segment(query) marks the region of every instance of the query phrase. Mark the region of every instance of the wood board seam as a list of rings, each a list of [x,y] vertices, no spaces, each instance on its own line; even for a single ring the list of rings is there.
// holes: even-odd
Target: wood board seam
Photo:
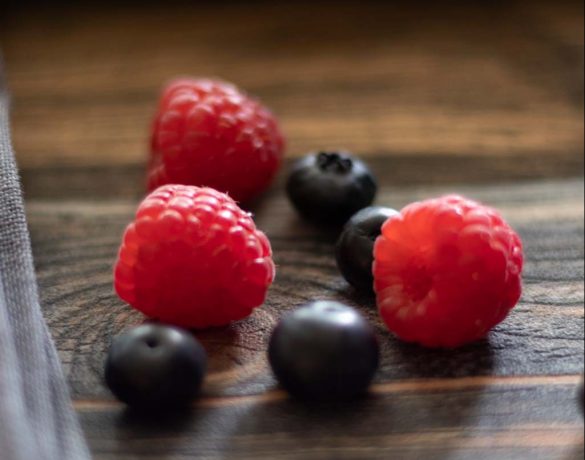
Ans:
[[[558,375],[554,376],[513,376],[491,377],[469,377],[453,379],[420,379],[404,380],[399,382],[383,383],[374,384],[370,391],[373,396],[377,396],[391,394],[421,392],[462,391],[493,387],[520,387],[543,386],[577,386],[581,380],[581,375]],[[289,397],[284,391],[277,389],[262,394],[241,396],[211,397],[205,397],[196,403],[196,407],[207,408],[217,408],[241,405],[256,404],[267,404],[285,401]],[[75,409],[81,412],[114,409],[123,405],[113,400],[79,400],[73,402]]]

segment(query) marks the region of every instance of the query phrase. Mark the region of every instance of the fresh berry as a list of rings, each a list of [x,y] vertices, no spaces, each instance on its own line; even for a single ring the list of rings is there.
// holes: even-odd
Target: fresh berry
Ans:
[[[363,209],[355,214],[346,224],[336,246],[336,256],[337,264],[344,278],[353,286],[358,289],[371,292],[373,288],[373,277],[372,273],[374,242],[381,233],[381,227],[389,218],[398,214],[394,209],[374,206]]]
[[[284,316],[273,332],[269,347],[269,360],[272,368],[281,385],[293,396],[303,399],[350,399],[364,393],[373,379],[379,364],[379,346],[372,328],[366,320],[353,309],[337,302],[325,301],[317,301]]]
[[[265,235],[257,230],[250,214],[242,211],[230,197],[213,189],[179,185],[162,187],[146,198],[139,208],[135,220],[126,230],[115,271],[115,288],[122,299],[151,318],[188,328],[200,328],[223,325],[246,317],[264,301],[275,274],[270,243]]]
[[[376,180],[366,164],[348,153],[330,153],[322,152],[309,155],[299,160],[294,166],[290,174],[287,185],[287,192],[291,201],[300,214],[312,221],[325,224],[344,224],[353,214],[372,203],[375,197],[377,190]]]
[[[281,164],[284,151],[284,141],[276,120],[272,113],[257,101],[242,93],[233,85],[220,81],[189,79],[180,79],[173,82],[163,91],[153,126],[150,162],[148,176],[148,186],[150,191],[167,184],[180,184],[211,187],[227,193],[237,201],[246,202],[260,194],[269,186]]]
[[[172,409],[187,405],[198,395],[206,370],[206,353],[198,341],[188,332],[174,327],[152,324],[144,324],[121,335],[114,340],[109,352],[105,369],[105,379],[109,388],[119,400],[133,407],[143,409]]]
[[[485,337],[492,328],[504,320],[521,296],[521,274],[523,266],[523,252],[521,239],[496,210],[459,196],[452,195],[408,205],[399,215],[388,220],[382,228],[382,234],[375,243],[374,258],[374,274],[378,308],[389,329],[405,341],[416,342],[429,347],[456,347]]]

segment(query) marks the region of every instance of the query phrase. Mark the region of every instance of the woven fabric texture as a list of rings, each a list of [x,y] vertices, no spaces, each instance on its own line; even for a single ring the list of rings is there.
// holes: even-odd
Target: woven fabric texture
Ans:
[[[8,113],[9,100],[0,62],[0,459],[5,460],[84,460],[90,457],[69,397],[67,385],[63,375],[56,350],[50,336],[40,307],[31,249],[20,184],[10,140]]]

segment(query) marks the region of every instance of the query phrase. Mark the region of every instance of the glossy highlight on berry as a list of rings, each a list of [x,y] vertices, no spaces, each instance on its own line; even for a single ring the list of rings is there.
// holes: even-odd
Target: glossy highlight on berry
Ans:
[[[443,197],[411,204],[397,216],[387,221],[382,228],[382,234],[375,243],[374,256],[374,274],[378,308],[388,328],[403,340],[431,347],[456,347],[484,338],[492,328],[504,320],[520,299],[522,287],[523,248],[521,239],[496,210],[457,195]]]
[[[174,185],[159,188],[145,199],[138,209],[135,221],[127,227],[115,269],[115,289],[122,299],[149,317],[187,328],[201,328],[224,325],[249,316],[256,307],[262,305],[275,275],[271,246],[267,236],[257,229],[250,214],[241,210],[230,197],[213,189],[190,186]]]

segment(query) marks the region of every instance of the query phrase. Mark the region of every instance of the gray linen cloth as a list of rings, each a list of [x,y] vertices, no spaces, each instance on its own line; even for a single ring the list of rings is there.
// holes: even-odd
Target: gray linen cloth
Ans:
[[[84,460],[90,457],[69,397],[67,384],[64,378],[56,350],[51,339],[40,308],[31,250],[20,185],[11,145],[8,121],[8,97],[0,63],[0,460]]]

